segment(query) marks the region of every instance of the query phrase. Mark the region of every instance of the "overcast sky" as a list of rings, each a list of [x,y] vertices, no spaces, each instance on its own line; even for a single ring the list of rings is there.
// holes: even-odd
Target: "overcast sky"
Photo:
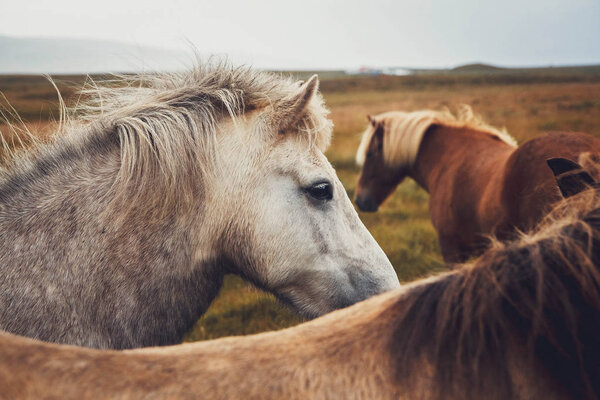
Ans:
[[[446,67],[473,62],[484,62],[507,66],[584,64],[600,63],[600,0],[424,0],[420,1],[390,0],[353,1],[349,0],[308,0],[300,1],[270,0],[52,0],[0,0],[0,34],[13,36],[86,38],[116,40],[142,45],[189,49],[190,42],[202,53],[228,54],[235,62],[249,62],[258,67],[279,68],[354,68],[360,66]]]

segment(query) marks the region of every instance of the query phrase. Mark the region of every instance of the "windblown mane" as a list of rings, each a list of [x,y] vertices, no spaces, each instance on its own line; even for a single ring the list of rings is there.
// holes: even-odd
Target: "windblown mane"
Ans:
[[[187,73],[151,74],[118,76],[113,80],[89,84],[82,91],[86,101],[67,111],[67,117],[62,130],[55,137],[54,141],[17,156],[0,175],[0,188],[19,174],[27,175],[37,168],[59,168],[65,154],[97,150],[108,143],[117,143],[120,149],[121,165],[115,186],[117,196],[129,188],[134,188],[137,194],[161,188],[165,191],[162,203],[167,206],[171,197],[191,194],[186,192],[187,185],[203,175],[219,158],[215,147],[219,122],[224,118],[235,120],[246,112],[274,106],[298,89],[298,84],[289,78],[244,67],[232,67],[224,63],[210,63],[197,66]],[[321,96],[316,96],[317,100],[310,103],[305,117],[299,122],[298,129],[306,132],[309,141],[324,151],[330,143],[331,123],[327,118],[328,111],[324,106]],[[266,128],[271,121],[260,119]],[[272,129],[257,129],[258,132],[268,132]]]
[[[600,398],[600,257],[600,194],[590,190],[559,205],[536,232],[510,244],[498,244],[475,262],[428,284],[416,286],[399,309],[406,310],[398,318],[391,345],[392,352],[397,358],[397,375],[401,384],[409,385],[413,366],[424,359],[429,360],[435,387],[440,388],[436,398],[513,398],[516,388],[510,374],[510,353],[527,360],[526,370],[539,372],[549,378],[559,392],[572,399]],[[470,393],[464,393],[465,388],[472,388]]]
[[[405,166],[410,167],[416,160],[420,144],[426,131],[434,124],[460,128],[470,128],[494,136],[512,146],[517,147],[516,141],[505,130],[501,130],[488,125],[479,117],[474,114],[470,106],[465,105],[458,109],[456,116],[447,110],[442,111],[426,110],[411,112],[392,111],[377,115],[373,118],[378,124],[382,124],[384,129],[383,148],[384,160],[387,165],[399,167]],[[356,157],[357,164],[363,166],[370,142],[375,130],[370,125],[363,135]]]

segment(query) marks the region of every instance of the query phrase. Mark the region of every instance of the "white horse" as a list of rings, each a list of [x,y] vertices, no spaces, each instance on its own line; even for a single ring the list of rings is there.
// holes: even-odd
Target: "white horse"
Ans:
[[[315,317],[400,286],[390,262],[359,219],[343,187],[323,153],[329,143],[332,125],[319,93],[317,76],[302,84],[263,72],[206,65],[186,74],[138,77],[95,90],[95,96],[85,107],[86,113],[53,142],[18,158],[0,180],[0,329],[42,340],[102,348],[125,348],[176,343],[204,312],[220,289],[224,273],[235,273],[273,294],[307,317]]]

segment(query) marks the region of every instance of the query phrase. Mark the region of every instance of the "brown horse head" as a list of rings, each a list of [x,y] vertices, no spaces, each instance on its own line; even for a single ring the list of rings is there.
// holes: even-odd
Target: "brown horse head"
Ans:
[[[362,172],[357,186],[356,203],[361,211],[376,211],[381,203],[387,198],[409,173],[413,172],[423,137],[432,125],[441,124],[445,126],[462,127],[468,126],[484,130],[504,140],[507,135],[484,124],[473,116],[471,109],[466,106],[457,117],[447,111],[422,110],[413,112],[391,111],[372,116],[368,116],[369,124],[363,135],[356,157],[357,164],[362,166]]]
[[[407,169],[400,166],[392,166],[386,163],[383,150],[384,144],[385,126],[384,121],[375,117],[367,116],[369,122],[369,126],[363,137],[363,142],[361,146],[366,148],[359,159],[357,159],[358,163],[363,165],[357,186],[356,191],[355,203],[361,211],[373,212],[377,211],[379,206],[386,200],[407,175]]]
[[[600,189],[600,182],[595,182],[591,175],[583,166],[578,163],[565,158],[552,158],[547,160],[548,165],[554,174],[557,184],[563,197],[568,198],[589,188]]]

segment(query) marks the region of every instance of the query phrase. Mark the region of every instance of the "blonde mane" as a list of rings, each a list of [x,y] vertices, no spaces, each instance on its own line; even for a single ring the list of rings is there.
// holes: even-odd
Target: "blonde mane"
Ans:
[[[371,117],[377,125],[383,125],[384,130],[383,143],[384,160],[386,164],[395,167],[411,167],[415,162],[422,139],[429,127],[435,124],[451,127],[473,129],[494,136],[513,147],[517,146],[515,139],[507,133],[505,129],[501,130],[486,124],[482,119],[474,114],[470,106],[466,105],[460,107],[456,115],[447,110],[440,111],[426,110],[411,112],[391,111]],[[356,157],[357,164],[363,166],[371,139],[376,130],[370,125],[363,135]]]
[[[68,110],[61,131],[50,144],[43,144],[17,155],[0,175],[0,185],[20,174],[27,175],[41,165],[45,168],[60,167],[66,153],[101,152],[114,142],[119,146],[121,167],[115,183],[116,198],[127,188],[133,188],[137,194],[163,189],[163,203],[166,207],[173,196],[194,196],[184,191],[200,176],[204,176],[219,157],[216,147],[219,122],[225,118],[231,118],[235,124],[237,118],[250,111],[273,107],[298,90],[298,82],[281,76],[245,67],[232,67],[223,62],[200,65],[185,73],[146,74],[119,76],[101,83],[90,82],[81,90],[85,101]],[[329,145],[332,125],[321,96],[317,95],[307,107],[305,116],[298,122],[298,130],[304,132],[308,142],[324,151]],[[263,118],[259,122],[266,124],[275,123]],[[273,129],[257,129],[264,133]]]

